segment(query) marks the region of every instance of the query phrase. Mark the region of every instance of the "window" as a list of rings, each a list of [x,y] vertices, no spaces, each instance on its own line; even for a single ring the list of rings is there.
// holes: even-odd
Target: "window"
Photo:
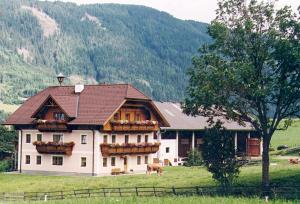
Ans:
[[[181,139],[181,144],[188,145],[189,143],[189,139]]]
[[[145,143],[148,143],[148,135],[145,135]]]
[[[129,135],[125,135],[125,144],[128,144],[129,142]]]
[[[103,137],[103,143],[107,143],[108,141],[108,137],[109,136],[105,135]]]
[[[145,156],[145,164],[148,164],[148,156]]]
[[[111,137],[112,141],[113,144],[116,143],[116,135],[112,135],[112,139]]]
[[[166,147],[166,153],[169,153],[170,152],[170,148],[168,147]]]
[[[103,167],[107,167],[107,158],[103,158]]]
[[[136,113],[135,118],[136,121],[141,121],[141,117],[140,113]]]
[[[137,165],[140,165],[141,163],[141,156],[137,156]]]
[[[86,157],[81,157],[81,167],[86,167]]]
[[[37,134],[37,141],[42,141],[42,134]]]
[[[26,143],[31,143],[31,134],[26,134]]]
[[[30,164],[30,155],[26,155],[26,162],[25,160],[26,164]]]
[[[119,113],[115,113],[114,116],[114,120],[119,120],[120,118],[119,117]]]
[[[125,116],[125,120],[131,121],[130,120],[130,113],[126,113]]]
[[[141,135],[138,135],[137,138],[137,143],[141,143]]]
[[[53,142],[57,143],[62,142],[63,142],[63,135],[61,134],[54,134],[53,137]]]
[[[114,157],[112,157],[111,160],[111,166],[115,166],[116,162],[116,158]]]
[[[59,156],[53,156],[52,160],[52,164],[54,165],[58,165],[62,166],[63,164],[63,157]]]
[[[65,120],[65,116],[64,113],[61,113],[58,112],[54,113],[54,119],[57,120]]]
[[[41,156],[37,155],[39,156],[36,156],[36,163],[37,165],[41,165]]]
[[[87,135],[81,135],[81,144],[87,144]]]

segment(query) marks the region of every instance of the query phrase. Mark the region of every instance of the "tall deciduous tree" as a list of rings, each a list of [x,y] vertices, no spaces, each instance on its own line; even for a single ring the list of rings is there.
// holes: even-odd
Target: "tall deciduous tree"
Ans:
[[[262,179],[265,190],[269,190],[269,147],[271,138],[279,123],[284,119],[299,116],[300,108],[300,29],[299,16],[288,7],[276,10],[273,2],[264,2],[240,0],[227,0],[218,2],[217,17],[209,27],[209,34],[214,40],[213,44],[200,48],[201,55],[193,58],[193,68],[189,71],[190,81],[187,91],[188,95],[183,106],[187,114],[211,116],[222,115],[240,122],[250,122],[263,139],[263,154]]]

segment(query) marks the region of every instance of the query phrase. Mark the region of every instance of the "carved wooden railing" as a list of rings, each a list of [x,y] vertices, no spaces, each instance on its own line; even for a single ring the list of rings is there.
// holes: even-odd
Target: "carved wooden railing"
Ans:
[[[137,144],[133,143],[123,144],[122,145],[118,144],[108,144],[104,143],[100,145],[101,152],[103,156],[120,155],[140,154],[148,154],[155,153],[159,150],[160,144],[161,143],[145,143]]]
[[[152,121],[148,120],[144,121],[131,121],[123,120],[120,120],[116,121],[111,121],[111,126],[113,131],[155,131],[157,128],[157,121]]]
[[[41,154],[58,154],[65,155],[69,156],[72,155],[73,148],[75,144],[74,142],[63,143],[61,142],[43,142],[37,141],[32,144],[36,146],[36,150]]]
[[[38,120],[36,121],[37,129],[42,132],[53,131],[64,132],[69,131],[69,130],[67,126],[67,122],[62,120]]]

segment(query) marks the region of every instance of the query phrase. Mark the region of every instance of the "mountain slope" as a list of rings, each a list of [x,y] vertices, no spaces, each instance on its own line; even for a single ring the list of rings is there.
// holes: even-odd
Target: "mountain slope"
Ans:
[[[55,75],[60,72],[69,77],[68,83],[74,83],[81,81],[88,83],[115,83],[126,82],[131,83],[148,95],[157,100],[178,100],[182,98],[187,81],[186,70],[190,65],[191,57],[197,53],[197,49],[204,43],[209,43],[210,39],[206,33],[207,25],[191,21],[184,21],[174,18],[166,13],[140,6],[109,4],[85,5],[79,6],[71,3],[10,0],[1,0],[0,5],[0,96],[0,102],[9,103],[19,103],[39,90],[46,86],[56,84]]]

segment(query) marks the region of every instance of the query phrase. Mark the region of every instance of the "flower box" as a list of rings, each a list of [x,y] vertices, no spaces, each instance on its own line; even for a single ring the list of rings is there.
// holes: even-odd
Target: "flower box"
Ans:
[[[149,154],[156,153],[159,149],[160,143],[150,143],[134,144],[132,143],[119,145],[117,144],[108,144],[104,143],[100,145],[101,152],[103,156],[120,155],[140,154]]]
[[[68,155],[68,156],[72,155],[72,151],[75,144],[74,142],[65,143],[47,142],[49,143],[37,141],[32,144],[36,146],[36,149],[39,153],[44,154],[57,154]]]

